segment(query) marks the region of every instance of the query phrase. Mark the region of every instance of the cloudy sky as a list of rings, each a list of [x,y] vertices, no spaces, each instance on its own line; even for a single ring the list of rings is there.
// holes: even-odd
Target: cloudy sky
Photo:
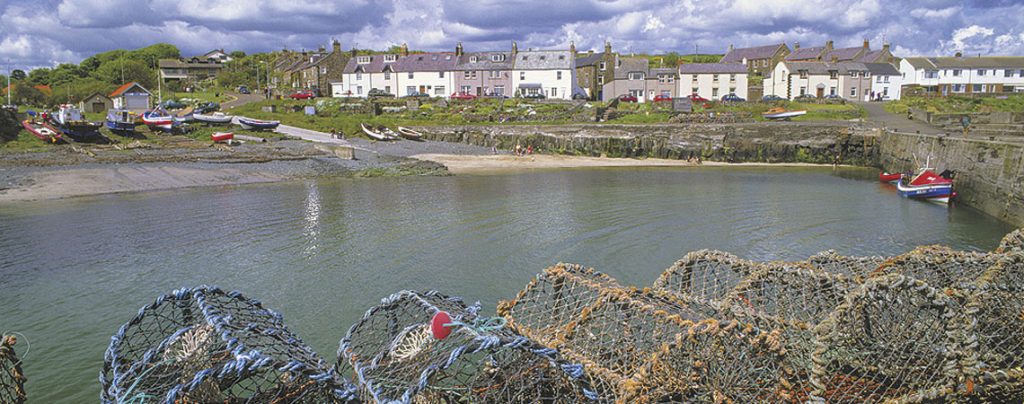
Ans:
[[[469,50],[506,49],[514,39],[521,48],[566,48],[574,40],[578,49],[600,49],[605,40],[610,40],[618,52],[693,52],[696,45],[703,52],[721,53],[728,45],[747,46],[785,42],[813,46],[832,38],[837,46],[857,46],[867,37],[876,49],[884,39],[892,43],[897,56],[949,55],[960,49],[967,54],[1024,55],[1024,2],[1011,0],[967,1],[816,0],[800,1],[770,0],[501,0],[35,0],[0,0],[0,64],[9,59],[18,67],[46,66],[62,62],[77,62],[94,53],[113,49],[142,47],[159,41],[177,45],[185,55],[200,54],[215,48],[253,52],[320,47],[336,37],[346,49],[353,47],[382,49],[405,41],[415,50],[450,50],[458,40]]]

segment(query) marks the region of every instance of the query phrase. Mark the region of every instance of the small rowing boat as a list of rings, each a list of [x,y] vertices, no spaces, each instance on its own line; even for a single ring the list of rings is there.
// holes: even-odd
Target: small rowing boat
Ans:
[[[195,121],[204,123],[209,124],[228,124],[232,122],[235,116],[225,114],[221,112],[215,112],[210,114],[195,113],[194,112],[192,116]]]
[[[394,132],[384,127],[382,127],[376,131],[369,128],[365,124],[361,124],[361,128],[366,135],[373,139],[382,141],[397,140],[398,136]]]
[[[279,121],[270,121],[260,120],[242,117],[238,117],[237,120],[239,124],[243,129],[250,130],[272,130],[278,127],[280,123]]]
[[[902,177],[902,173],[895,173],[881,172],[879,175],[879,180],[886,183],[895,184],[900,181]]]
[[[234,138],[234,134],[230,132],[216,132],[211,135],[211,140],[218,143],[222,142],[226,142],[231,140]]]
[[[399,126],[398,131],[399,136],[410,140],[423,141],[422,134],[418,132],[411,129]]]
[[[788,120],[794,117],[805,115],[807,111],[805,110],[787,110],[784,108],[773,108],[763,113],[763,117],[767,119],[774,120],[782,119],[783,120]]]
[[[58,143],[62,141],[61,134],[54,128],[45,122],[39,121],[35,121],[30,119],[22,122],[22,126],[33,135],[43,141],[49,143]]]

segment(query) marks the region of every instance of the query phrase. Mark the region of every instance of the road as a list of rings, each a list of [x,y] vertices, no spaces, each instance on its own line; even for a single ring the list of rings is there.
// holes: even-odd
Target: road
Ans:
[[[885,129],[899,132],[910,133],[933,134],[943,134],[943,130],[919,121],[907,119],[907,116],[899,116],[886,111],[882,102],[854,102],[858,105],[862,106],[866,111],[868,115],[867,122],[875,123]]]
[[[228,110],[238,106],[244,105],[246,104],[263,100],[263,97],[259,94],[249,94],[227,93],[228,96],[234,97],[234,100],[224,102],[221,106],[223,110]]]

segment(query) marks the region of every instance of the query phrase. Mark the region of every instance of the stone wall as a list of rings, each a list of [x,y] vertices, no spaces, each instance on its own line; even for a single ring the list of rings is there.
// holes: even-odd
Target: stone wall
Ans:
[[[520,125],[496,126],[449,126],[416,128],[431,140],[465,143],[508,150],[519,144],[525,147],[529,145],[543,152],[573,155],[619,157],[649,157],[673,159],[701,158],[705,160],[735,162],[799,162],[832,164],[838,155],[843,164],[877,166],[878,154],[877,131],[854,129],[842,124],[759,123],[755,124],[607,125],[570,125],[548,126]]]
[[[926,156],[931,155],[934,168],[939,170],[950,169],[957,170],[954,186],[959,195],[958,200],[1016,226],[1024,226],[1024,158],[1024,145],[1020,144],[956,137],[888,133],[881,136],[879,162],[888,171],[917,170],[914,154],[923,165]]]
[[[20,120],[15,111],[4,108],[0,108],[0,143],[16,139],[21,128]]]

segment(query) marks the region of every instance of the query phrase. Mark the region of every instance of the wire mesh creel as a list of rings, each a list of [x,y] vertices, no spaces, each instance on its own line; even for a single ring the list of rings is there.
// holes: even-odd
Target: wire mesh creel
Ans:
[[[0,335],[0,403],[13,403],[18,404],[23,403],[27,400],[27,396],[24,385],[27,380],[24,374],[21,367],[22,362],[18,357],[14,347],[17,342],[17,338],[12,335]]]

